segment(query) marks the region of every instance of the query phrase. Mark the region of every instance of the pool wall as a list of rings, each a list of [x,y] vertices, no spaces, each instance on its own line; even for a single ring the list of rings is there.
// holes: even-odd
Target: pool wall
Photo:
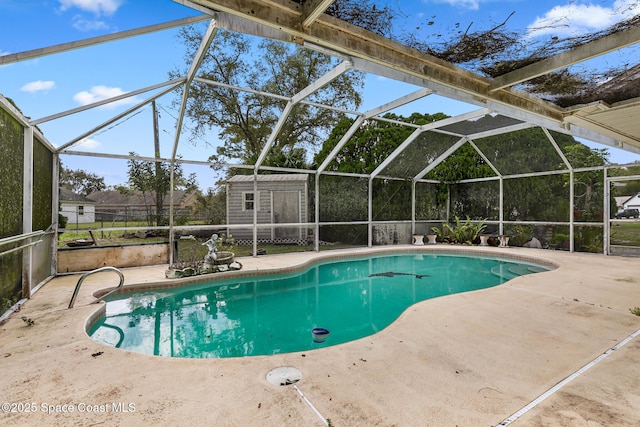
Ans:
[[[172,288],[206,282],[235,278],[259,276],[277,273],[282,274],[297,272],[320,262],[362,257],[369,255],[377,255],[428,252],[435,253],[442,253],[458,255],[495,257],[510,260],[542,264],[553,269],[558,268],[559,264],[549,260],[516,253],[483,249],[473,249],[477,247],[467,247],[455,245],[438,245],[429,247],[411,246],[360,249],[356,251],[336,253],[326,252],[320,252],[314,257],[301,263],[285,267],[247,269],[180,278],[129,285],[125,284],[121,290],[112,294],[115,295],[137,291],[143,291]],[[93,296],[97,298],[110,292],[115,287],[109,287],[94,292]],[[286,257],[292,254],[279,254],[277,255],[270,255],[267,257]]]

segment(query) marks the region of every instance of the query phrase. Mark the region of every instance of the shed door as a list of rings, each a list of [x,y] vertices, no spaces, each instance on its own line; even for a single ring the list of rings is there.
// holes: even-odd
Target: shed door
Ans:
[[[299,191],[275,191],[272,193],[273,211],[273,223],[296,223],[300,221],[300,208]],[[279,239],[299,239],[299,227],[277,227],[274,231],[274,238]]]

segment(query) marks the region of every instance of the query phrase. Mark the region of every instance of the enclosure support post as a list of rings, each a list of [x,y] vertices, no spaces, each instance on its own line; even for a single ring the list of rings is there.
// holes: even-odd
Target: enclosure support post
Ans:
[[[314,208],[315,214],[314,239],[314,251],[319,252],[319,204],[320,200],[319,191],[320,190],[319,181],[321,172],[319,170],[315,176],[315,184],[314,182],[315,190],[315,196],[314,194],[315,204]]]
[[[447,184],[447,191],[446,218],[446,222],[448,223],[450,222],[450,218],[451,198],[451,185],[449,184]]]
[[[503,236],[504,232],[504,223],[503,225],[504,217],[504,178],[500,175],[499,182],[499,227],[498,234]]]
[[[53,233],[52,240],[52,254],[53,258],[51,266],[50,274],[55,275],[57,271],[58,259],[58,231],[59,225],[58,220],[59,198],[59,181],[60,159],[58,153],[53,153],[53,162],[52,193],[52,210],[51,214],[52,218],[52,229]]]
[[[412,235],[416,233],[416,184],[415,180],[412,180],[411,194],[412,208],[412,214],[411,233]]]
[[[23,151],[24,155],[23,164],[23,181],[22,234],[32,233],[33,224],[32,222],[33,214],[33,126],[24,126],[24,138]],[[31,298],[32,267],[33,247],[29,246],[24,249],[22,253],[22,298]]]
[[[254,169],[253,192],[253,257],[257,257],[257,224],[258,218],[257,220],[258,200],[258,190],[257,179],[258,181],[257,169]]]
[[[604,255],[609,255],[610,235],[610,220],[611,216],[610,213],[611,187],[611,183],[608,179],[607,174],[608,169],[604,166],[603,171],[604,199],[603,202],[603,251]]]
[[[217,32],[217,24],[216,20],[212,19],[203,37],[189,69],[182,89],[181,103],[175,130],[174,140],[170,164],[171,171],[170,174],[170,186],[169,193],[170,197],[169,214],[169,263],[174,263],[174,191],[175,175],[174,171],[176,162],[177,152],[179,142],[182,131],[185,112],[187,105],[190,86]]]
[[[569,171],[570,184],[569,201],[570,216],[569,217],[569,251],[574,253],[574,237],[575,201],[574,178],[574,174],[573,167],[551,134],[546,128],[541,128],[554,148],[563,161],[563,162]]]
[[[372,212],[372,185],[373,179],[370,175],[369,179],[368,192],[368,247],[372,247],[373,243],[372,232],[373,234],[372,217],[373,217]]]
[[[569,207],[570,211],[569,224],[569,250],[571,253],[574,252],[574,173],[572,168],[569,173],[570,183],[570,189],[569,193],[570,200]]]

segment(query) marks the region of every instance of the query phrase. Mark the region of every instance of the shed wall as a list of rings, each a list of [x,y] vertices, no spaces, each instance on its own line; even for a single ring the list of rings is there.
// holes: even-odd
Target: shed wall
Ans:
[[[298,194],[299,208],[299,222],[306,222],[308,217],[307,211],[308,207],[306,181],[294,180],[290,181],[282,180],[275,181],[258,181],[258,201],[257,224],[267,224],[277,222],[278,212],[274,212],[273,193],[278,192],[294,192]],[[231,225],[245,224],[251,227],[238,229],[232,228],[227,231],[237,240],[253,240],[253,210],[244,210],[244,194],[254,192],[254,181],[227,182],[227,223]],[[271,227],[266,228],[258,228],[258,240],[273,240],[277,238],[275,229]],[[296,239],[306,239],[306,229],[302,228]]]

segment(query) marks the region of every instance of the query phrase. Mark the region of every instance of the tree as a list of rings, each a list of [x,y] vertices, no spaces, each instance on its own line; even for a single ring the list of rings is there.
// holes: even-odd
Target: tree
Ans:
[[[631,181],[626,181],[622,182],[623,186],[614,186],[612,189],[612,196],[631,196],[640,193],[640,180],[633,180]],[[640,175],[640,163],[636,162],[636,164],[622,168],[615,168],[609,169],[608,173],[610,177],[621,176],[625,176]]]
[[[209,188],[206,194],[198,193],[195,205],[194,207],[196,215],[200,218],[204,218],[205,224],[223,224],[226,217],[226,189],[216,192]]]
[[[155,210],[154,216],[149,218],[150,226],[154,219],[158,225],[164,222],[162,212],[165,198],[170,191],[170,179],[171,169],[170,164],[143,160],[136,160],[137,153],[130,151],[128,163],[128,180],[129,188],[140,192],[144,200],[147,207],[153,205]],[[197,186],[196,175],[193,173],[188,176],[185,176],[180,163],[174,163],[174,190],[184,190],[187,192],[197,191]],[[125,189],[120,187],[119,191],[123,191]]]
[[[104,178],[97,175],[80,169],[79,170],[75,170],[64,168],[61,164],[60,169],[60,175],[59,182],[60,186],[68,189],[79,195],[85,196],[97,191],[101,191],[106,189]]]
[[[225,86],[194,82],[191,87],[186,114],[194,123],[192,138],[201,138],[210,130],[218,131],[223,144],[209,160],[218,162],[239,161],[245,164],[255,164],[286,104],[285,100],[264,95],[265,92],[287,97],[291,97],[314,82],[337,64],[336,60],[322,53],[301,47],[291,47],[278,41],[264,40],[255,46],[248,37],[240,34],[219,30],[212,46],[205,56],[200,68],[199,77],[231,86],[248,88],[253,91],[242,91]],[[291,111],[273,143],[272,153],[264,164],[287,163],[299,164],[301,149],[320,144],[341,116],[340,112],[299,102]],[[364,73],[350,71],[343,74],[311,95],[306,100],[348,110],[357,109],[362,101],[359,91],[363,86]],[[202,35],[195,27],[185,27],[181,32],[181,37],[187,47],[186,58],[190,61],[199,46]],[[181,72],[172,72],[171,77],[182,76]]]

